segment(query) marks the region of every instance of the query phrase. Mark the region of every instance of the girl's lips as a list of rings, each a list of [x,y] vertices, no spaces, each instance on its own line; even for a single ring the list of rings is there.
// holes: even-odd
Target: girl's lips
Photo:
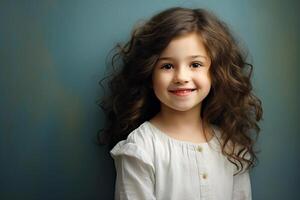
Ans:
[[[176,90],[170,91],[171,93],[176,95],[177,96],[186,96],[190,94],[196,90],[197,89],[183,89],[185,90],[179,89],[181,90]]]

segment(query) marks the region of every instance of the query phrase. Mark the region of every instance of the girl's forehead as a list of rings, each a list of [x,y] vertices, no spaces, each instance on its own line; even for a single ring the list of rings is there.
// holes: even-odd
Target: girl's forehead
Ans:
[[[166,48],[162,51],[160,55],[160,59],[174,57],[180,57],[178,58],[184,57],[189,58],[199,56],[199,55],[204,58],[208,59],[208,55],[204,44],[202,38],[199,34],[195,33],[191,33],[173,38]]]

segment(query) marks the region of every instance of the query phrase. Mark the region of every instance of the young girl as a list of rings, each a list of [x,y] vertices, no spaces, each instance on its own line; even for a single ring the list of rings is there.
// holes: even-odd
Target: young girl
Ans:
[[[260,129],[257,123],[262,117],[261,101],[253,95],[251,81],[252,65],[245,62],[245,56],[227,26],[213,14],[203,9],[193,9],[176,7],[170,8],[155,15],[148,21],[134,29],[130,41],[123,46],[118,45],[119,50],[112,59],[112,64],[116,65],[116,58],[122,58],[118,64],[119,68],[112,75],[109,84],[110,94],[100,104],[107,117],[107,125],[99,139],[102,144],[109,144],[111,156],[114,160],[117,174],[115,186],[115,199],[133,199],[190,200],[196,199],[225,200],[246,200],[251,199],[251,187],[249,175],[249,169],[254,166],[257,159],[254,144]],[[249,66],[251,71],[246,73]]]

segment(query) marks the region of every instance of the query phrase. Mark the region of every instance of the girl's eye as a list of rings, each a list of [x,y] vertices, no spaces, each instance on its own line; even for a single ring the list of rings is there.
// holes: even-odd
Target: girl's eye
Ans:
[[[170,64],[165,64],[160,68],[165,69],[171,69],[173,66]]]
[[[192,63],[192,65],[190,65],[194,68],[197,68],[203,66],[201,63]]]

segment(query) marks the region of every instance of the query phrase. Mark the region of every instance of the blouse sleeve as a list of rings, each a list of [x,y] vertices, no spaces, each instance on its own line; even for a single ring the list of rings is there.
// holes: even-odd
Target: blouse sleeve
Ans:
[[[114,160],[117,174],[115,186],[115,200],[131,200],[144,199],[155,200],[154,189],[154,182],[155,184],[154,175],[154,168],[150,158],[146,152],[140,147],[133,143],[129,143],[125,141],[121,141],[115,146],[111,152],[111,154]]]
[[[248,170],[243,173],[235,175],[233,179],[233,200],[250,200],[252,199],[251,190],[251,186],[249,172]]]

